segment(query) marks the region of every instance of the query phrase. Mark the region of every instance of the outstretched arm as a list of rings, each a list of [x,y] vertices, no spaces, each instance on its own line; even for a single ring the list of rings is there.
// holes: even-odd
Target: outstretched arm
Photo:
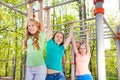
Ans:
[[[66,68],[66,65],[65,56],[64,54],[62,61],[63,70],[67,69]]]
[[[45,31],[43,19],[43,1],[42,0],[38,0],[40,5],[39,15],[39,19],[40,25],[42,31]]]
[[[33,3],[29,1],[31,0],[27,0],[28,4],[29,4],[28,17],[27,21],[30,21],[28,20],[33,19],[33,14],[32,9]]]
[[[49,6],[47,6],[45,7],[46,13],[46,19],[47,29],[46,34],[47,32],[47,41],[52,38],[52,32],[50,24],[50,10]]]
[[[70,26],[70,31],[68,37],[65,42],[64,45],[65,50],[66,49],[72,38],[73,34],[73,22],[69,22]]]
[[[87,49],[87,53],[91,55],[90,53],[90,49],[89,40],[89,31],[86,27],[85,31],[86,35],[86,41]]]
[[[75,54],[76,54],[80,53],[78,51],[78,49],[76,45],[76,41],[74,37],[74,35],[72,39],[72,43],[74,50]]]

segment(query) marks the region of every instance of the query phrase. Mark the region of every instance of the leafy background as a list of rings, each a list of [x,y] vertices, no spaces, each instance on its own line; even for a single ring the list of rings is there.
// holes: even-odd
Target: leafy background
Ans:
[[[25,36],[25,32],[26,22],[27,17],[23,15],[18,13],[13,10],[2,5],[0,5],[0,77],[13,77],[13,80],[24,80],[25,74],[25,54],[22,47],[23,41]],[[62,24],[71,21],[75,21],[90,18],[94,17],[94,13],[93,12],[94,8],[94,4],[93,6],[89,8],[89,4],[87,0],[81,0],[81,2],[68,4],[51,9],[51,25]],[[105,50],[106,72],[106,74],[107,80],[118,80],[118,69],[116,51],[116,44],[114,39],[110,38],[111,48]],[[92,56],[91,61],[89,67],[95,80],[97,80],[97,68],[96,45],[96,41],[95,39],[91,39],[90,44],[91,48],[91,52]],[[71,62],[70,45],[65,52],[66,62],[66,67],[65,72],[67,80],[68,79],[70,79],[71,73],[70,68],[71,70]],[[75,28],[74,31],[76,35],[76,39],[79,40],[80,38],[80,34],[84,34],[85,33],[80,31],[84,29],[80,27],[77,26],[81,26],[85,27],[83,25],[95,24],[95,21],[93,20],[89,20],[91,21],[82,22],[78,22],[73,25],[77,28]],[[69,25],[67,24],[64,25],[52,26],[53,32],[57,30],[61,30],[64,32],[65,36],[66,37],[67,37],[69,30]],[[25,0],[1,0],[7,4],[12,6],[25,2]],[[44,6],[58,4],[58,3],[66,1],[67,0],[44,0]],[[112,15],[107,15],[107,18],[113,30],[115,27],[115,17],[111,14]],[[27,5],[24,5],[17,8],[18,9],[23,12],[26,12],[27,14],[28,7],[27,9]],[[37,4],[39,3],[35,2],[34,4],[34,8],[38,9],[39,8]],[[95,26],[89,26],[89,29],[95,29]],[[90,34],[91,38],[94,36],[97,36],[94,34]],[[95,33],[95,30],[91,30],[91,32]],[[45,11],[44,14],[44,20],[46,19],[45,15]]]

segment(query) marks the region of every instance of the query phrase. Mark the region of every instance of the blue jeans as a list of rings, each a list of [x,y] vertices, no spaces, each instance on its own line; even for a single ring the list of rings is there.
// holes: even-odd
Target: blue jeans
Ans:
[[[47,74],[46,80],[65,80],[65,77],[63,73],[61,72],[57,73],[51,74]]]
[[[93,80],[92,75],[90,74],[86,74],[77,76],[76,75],[77,79],[78,80]]]
[[[26,75],[25,80],[45,80],[47,72],[46,70],[46,66],[44,64],[43,66],[35,67],[31,67],[27,66],[26,71]]]

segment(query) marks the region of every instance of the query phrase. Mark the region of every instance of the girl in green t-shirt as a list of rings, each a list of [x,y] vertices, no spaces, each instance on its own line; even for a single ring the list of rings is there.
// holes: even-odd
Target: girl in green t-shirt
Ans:
[[[45,62],[43,56],[43,50],[45,39],[45,34],[46,36],[43,22],[42,15],[43,11],[42,0],[38,0],[38,1],[40,5],[39,18],[39,22],[36,20],[35,19],[33,15],[32,8],[33,5],[31,1],[30,3],[30,0],[27,0],[27,1],[29,5],[28,18],[26,30],[26,34],[24,42],[24,52],[25,50],[27,54],[26,69],[26,76],[25,80],[45,80],[46,74],[46,69]]]

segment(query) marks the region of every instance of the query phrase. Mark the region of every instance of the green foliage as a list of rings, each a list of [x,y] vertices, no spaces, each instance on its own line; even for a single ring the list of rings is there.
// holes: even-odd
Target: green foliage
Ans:
[[[13,56],[14,58],[16,55],[17,60],[16,58],[16,77],[19,77],[20,79],[20,75],[21,67],[20,69],[21,64],[22,46],[23,37],[24,31],[24,27],[22,27],[26,24],[22,22],[26,22],[25,20],[25,16],[23,16],[20,14],[15,13],[15,12],[10,9],[3,6],[3,7],[0,8],[0,13],[1,11],[0,18],[0,36],[3,36],[0,39],[0,45],[1,43],[0,52],[0,65],[1,69],[0,67],[1,73],[0,71],[0,76],[12,76],[13,72],[12,69],[13,71]],[[6,0],[4,1],[10,5],[11,4],[13,5],[18,4],[18,0],[11,0],[11,1]]]
[[[16,78],[20,78],[22,70],[21,66],[24,65],[23,62],[23,56],[24,56],[22,48],[23,41],[25,34],[26,21],[26,17],[10,9],[0,5],[0,77],[3,76],[12,76],[13,62],[13,58],[16,57]],[[70,4],[51,9],[51,25],[61,24],[66,23],[70,21],[74,21],[79,20],[79,10],[78,6],[82,6],[85,4],[81,4],[77,5],[77,3],[74,3]],[[117,80],[118,72],[117,73],[117,68],[116,49],[115,41],[112,38],[111,40],[111,45],[112,45],[110,50],[106,50],[105,52],[106,58],[106,66],[107,80]],[[91,48],[91,55],[92,53],[91,61],[89,67],[95,80],[97,80],[97,68],[96,45],[96,40],[91,40],[90,44]],[[71,60],[70,47],[68,47],[65,53],[66,57],[66,77],[69,78],[70,78],[71,70],[70,72],[71,67],[70,66]],[[67,37],[69,32],[69,26],[70,25],[67,24],[63,25],[53,26],[52,28],[54,31],[59,30],[63,31],[65,33],[65,37]],[[20,3],[22,3],[26,0],[2,0],[6,3],[10,5],[16,5]],[[58,4],[58,3],[66,1],[67,0],[45,0],[45,3],[49,3],[49,5],[51,5]],[[115,22],[112,22],[115,20],[113,16],[108,16],[109,22],[113,29],[114,29]],[[79,28],[75,28],[74,31],[77,34],[76,39],[78,40],[81,38],[77,36],[81,35],[80,34],[81,29]],[[28,12],[27,11],[26,5],[19,7],[18,9],[24,12]],[[91,24],[95,24],[95,21],[89,21],[84,23],[88,24],[87,25]],[[94,13],[93,12],[93,6],[91,10],[90,16],[93,17]],[[80,26],[80,23],[75,23],[74,26],[76,27]],[[89,26],[89,30],[90,29],[96,28],[93,26]],[[90,34],[90,36],[97,36],[94,34]],[[96,31],[94,30],[91,32],[95,33]],[[61,29],[65,29],[66,30],[61,30]],[[45,58],[45,55],[44,56]]]
[[[20,0],[2,0],[5,2],[13,5],[18,4],[18,1]]]

